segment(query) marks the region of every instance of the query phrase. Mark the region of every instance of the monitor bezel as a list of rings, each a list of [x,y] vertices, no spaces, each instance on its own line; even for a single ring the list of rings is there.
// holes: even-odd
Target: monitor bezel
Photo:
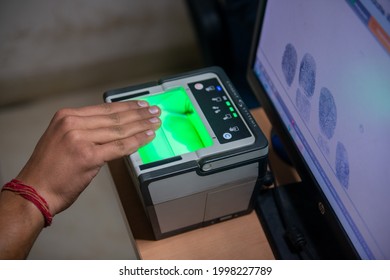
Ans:
[[[256,20],[249,59],[246,73],[249,84],[254,94],[260,102],[261,106],[264,110],[271,124],[273,129],[280,139],[284,147],[289,147],[285,151],[304,184],[299,187],[305,188],[304,192],[311,197],[314,213],[317,220],[327,228],[337,242],[337,247],[341,250],[335,253],[334,258],[359,259],[360,257],[323,192],[320,185],[315,178],[309,167],[306,163],[297,146],[290,135],[288,130],[272,101],[268,96],[265,89],[258,79],[254,70],[254,66],[256,59],[256,55],[262,28],[262,24],[266,9],[267,0],[259,0]],[[318,205],[322,205],[324,208],[319,209]],[[280,251],[275,254],[280,256]]]

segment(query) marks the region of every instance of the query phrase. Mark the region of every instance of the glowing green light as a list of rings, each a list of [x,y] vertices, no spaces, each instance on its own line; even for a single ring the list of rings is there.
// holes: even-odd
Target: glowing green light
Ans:
[[[231,106],[231,103],[228,101],[226,101],[226,104],[227,106]]]
[[[234,110],[234,108],[233,107],[229,107],[229,109],[232,113]]]
[[[233,113],[233,115],[236,119],[238,117],[237,113]]]
[[[139,99],[146,100],[149,104],[159,106],[161,110],[161,117],[162,124],[159,130],[157,130],[155,139],[150,143],[138,150],[141,159],[144,164],[195,151],[212,145],[213,141],[209,134],[200,117],[194,108],[192,103],[183,87],[179,87],[156,95],[143,97]]]

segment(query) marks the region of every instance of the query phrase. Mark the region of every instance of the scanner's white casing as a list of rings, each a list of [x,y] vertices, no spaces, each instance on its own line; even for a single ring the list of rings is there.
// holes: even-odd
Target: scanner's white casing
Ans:
[[[132,93],[138,93],[148,87],[152,92],[162,84],[166,87],[177,84],[183,85],[191,81],[201,80],[210,77],[217,77],[250,132],[251,136],[247,138],[223,144],[219,143],[206,120],[207,126],[216,143],[211,147],[155,163],[143,165],[137,152],[125,158],[126,164],[145,210],[150,220],[156,240],[185,231],[249,213],[252,209],[252,197],[257,185],[265,174],[267,165],[268,144],[266,139],[229,80],[221,69],[216,67],[211,67],[165,79],[154,85],[149,84],[110,91],[105,94],[105,100],[109,103],[111,98],[119,95],[121,99],[127,94],[131,98]]]

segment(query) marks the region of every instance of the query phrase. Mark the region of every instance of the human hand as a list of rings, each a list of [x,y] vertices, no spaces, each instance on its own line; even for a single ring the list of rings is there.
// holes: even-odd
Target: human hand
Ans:
[[[42,197],[47,201],[50,211],[53,216],[69,207],[97,174],[100,169],[106,162],[132,153],[155,138],[155,132],[160,126],[161,122],[159,118],[161,112],[157,106],[150,106],[144,101],[131,101],[127,102],[110,103],[94,106],[70,109],[61,109],[55,115],[36,146],[32,155],[25,166],[16,178],[27,185],[33,186]]]

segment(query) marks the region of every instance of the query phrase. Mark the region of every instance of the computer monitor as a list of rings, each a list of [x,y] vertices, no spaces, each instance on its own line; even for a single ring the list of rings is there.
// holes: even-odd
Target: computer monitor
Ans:
[[[277,257],[292,256],[282,250],[294,251],[294,246],[282,244],[292,234],[298,243],[303,234],[304,241],[299,245],[309,244],[313,251],[304,257],[328,258],[390,259],[390,44],[390,2],[385,0],[314,1],[296,0],[260,1],[250,61],[247,74],[250,85],[263,106],[289,157],[303,182],[284,191],[282,204],[286,202],[290,208],[285,212],[296,214],[298,230],[304,233],[285,233],[282,238],[275,237],[281,231],[273,228],[274,216],[270,216],[260,198],[260,216]],[[303,209],[292,209],[297,206]]]

